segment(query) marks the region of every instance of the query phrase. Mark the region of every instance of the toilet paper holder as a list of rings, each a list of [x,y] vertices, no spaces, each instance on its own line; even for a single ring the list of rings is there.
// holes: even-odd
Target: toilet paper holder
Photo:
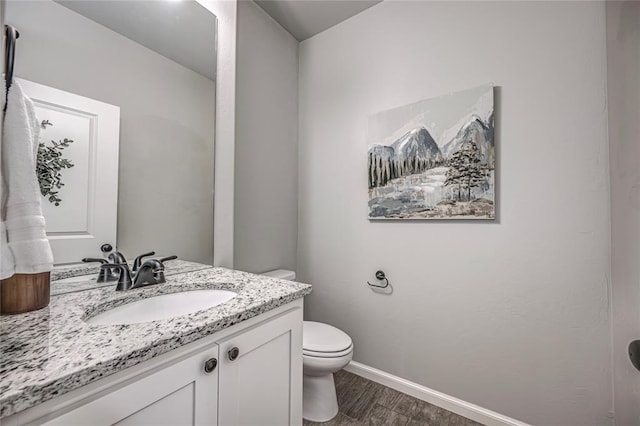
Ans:
[[[375,273],[376,280],[377,279],[380,281],[385,281],[385,285],[373,284],[368,281],[367,280],[367,284],[371,287],[380,288],[385,288],[389,287],[389,281],[386,276],[384,272],[385,271],[379,270]]]

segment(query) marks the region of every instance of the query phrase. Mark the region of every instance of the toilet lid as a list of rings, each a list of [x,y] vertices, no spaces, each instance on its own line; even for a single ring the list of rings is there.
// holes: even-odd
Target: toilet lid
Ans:
[[[352,346],[352,340],[348,335],[339,329],[330,325],[322,323],[309,321],[303,321],[303,349],[306,351],[324,353],[331,353],[344,351]]]

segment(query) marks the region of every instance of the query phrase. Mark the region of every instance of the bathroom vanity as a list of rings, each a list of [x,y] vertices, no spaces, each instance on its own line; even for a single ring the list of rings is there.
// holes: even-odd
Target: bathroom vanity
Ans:
[[[302,298],[312,291],[309,285],[219,268],[210,268],[169,276],[166,283],[119,293],[108,287],[60,295],[53,298],[49,307],[39,311],[1,319],[3,357],[0,372],[0,416],[3,425],[136,424],[202,424],[219,425],[256,424],[302,424]],[[220,288],[237,293],[235,297],[217,306],[190,314],[146,323],[118,325],[89,325],[86,320],[115,307],[160,295]]]

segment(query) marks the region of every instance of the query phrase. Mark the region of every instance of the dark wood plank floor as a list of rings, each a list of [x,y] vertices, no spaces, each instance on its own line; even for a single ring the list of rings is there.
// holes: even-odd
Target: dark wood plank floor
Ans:
[[[342,370],[334,375],[339,407],[339,414],[333,420],[323,423],[304,421],[304,426],[362,426],[366,425],[403,426],[482,426],[476,422],[379,384]]]

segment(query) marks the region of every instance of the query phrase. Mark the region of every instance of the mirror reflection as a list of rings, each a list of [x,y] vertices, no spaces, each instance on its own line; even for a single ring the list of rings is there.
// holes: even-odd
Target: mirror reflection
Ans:
[[[195,1],[7,1],[4,20],[18,29],[20,36],[16,49],[14,75],[34,102],[41,127],[41,143],[65,160],[51,179],[59,178],[62,185],[43,190],[42,204],[56,264],[76,263],[85,257],[102,257],[101,244],[108,243],[131,258],[153,250],[159,255],[177,255],[179,259],[206,264],[213,262],[213,171],[215,106],[216,17]]]

